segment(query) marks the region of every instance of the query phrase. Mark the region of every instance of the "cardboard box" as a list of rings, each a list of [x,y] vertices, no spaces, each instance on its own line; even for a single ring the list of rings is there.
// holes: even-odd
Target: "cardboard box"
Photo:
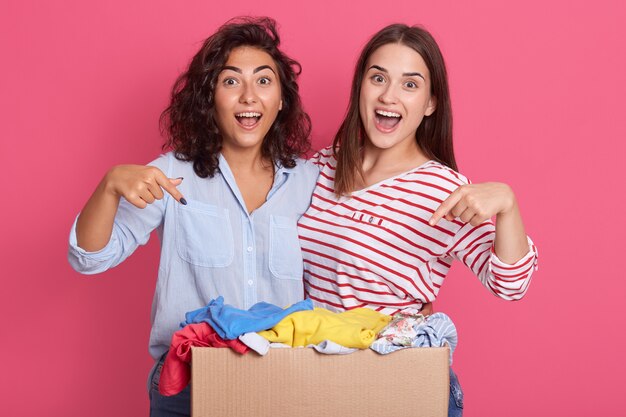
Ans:
[[[251,352],[245,355],[240,355],[228,349],[192,348],[192,375],[191,388],[193,417],[310,417],[333,416],[341,417],[392,416],[447,417],[449,386],[449,347],[438,348],[413,348],[382,355],[368,349],[345,355],[323,355],[310,348],[273,349],[264,357]]]

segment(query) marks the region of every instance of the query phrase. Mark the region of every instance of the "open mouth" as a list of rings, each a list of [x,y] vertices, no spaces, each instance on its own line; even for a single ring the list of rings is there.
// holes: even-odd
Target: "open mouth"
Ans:
[[[255,127],[258,123],[262,116],[262,114],[258,112],[242,112],[234,115],[238,123],[243,127],[247,129],[251,129]]]
[[[389,132],[394,130],[399,123],[402,118],[402,116],[398,113],[387,111],[375,109],[375,115],[376,127],[380,130],[384,132]]]

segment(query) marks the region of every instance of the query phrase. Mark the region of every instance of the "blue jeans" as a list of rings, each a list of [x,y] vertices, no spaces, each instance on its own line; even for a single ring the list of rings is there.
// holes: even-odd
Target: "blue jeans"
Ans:
[[[150,417],[190,417],[190,386],[188,385],[183,391],[176,395],[172,396],[164,396],[159,393],[159,382],[163,364],[166,354],[164,354],[155,366],[149,379]]]
[[[450,367],[450,393],[449,400],[448,417],[462,417],[463,413],[463,400],[464,395],[461,388],[458,378]]]

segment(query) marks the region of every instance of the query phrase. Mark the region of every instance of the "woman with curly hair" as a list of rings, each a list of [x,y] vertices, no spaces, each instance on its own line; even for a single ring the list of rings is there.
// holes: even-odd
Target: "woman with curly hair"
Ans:
[[[163,397],[158,392],[159,369],[172,337],[186,312],[205,306],[210,300],[222,295],[234,306],[245,310],[261,300],[285,307],[303,298],[302,263],[296,222],[307,209],[318,174],[317,167],[298,158],[309,149],[311,122],[301,105],[296,79],[300,72],[300,65],[279,50],[280,39],[273,20],[268,18],[240,18],[227,23],[207,39],[174,85],[170,104],[161,117],[170,151],[147,165],[119,165],[108,171],[76,220],[70,235],[69,261],[76,271],[87,274],[99,273],[117,265],[148,241],[150,233],[156,229],[161,240],[161,256],[151,315],[150,353],[157,363],[153,371],[150,390],[151,416],[189,415],[189,387],[175,397]]]

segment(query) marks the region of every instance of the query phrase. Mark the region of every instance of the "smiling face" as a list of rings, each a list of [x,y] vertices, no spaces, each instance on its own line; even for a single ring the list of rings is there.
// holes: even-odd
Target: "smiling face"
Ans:
[[[276,65],[270,55],[258,48],[243,46],[232,49],[224,68],[219,75],[215,89],[215,118],[223,140],[222,146],[224,150],[250,149],[255,148],[260,151],[263,140],[276,118],[278,113],[282,106],[280,82]]]
[[[382,150],[392,149],[396,150],[406,150],[417,147],[415,135],[417,129],[424,117],[432,114],[436,107],[436,100],[431,95],[430,72],[421,55],[411,48],[402,44],[392,43],[382,46],[374,51],[368,59],[359,97],[359,112],[367,137],[365,145]]]

